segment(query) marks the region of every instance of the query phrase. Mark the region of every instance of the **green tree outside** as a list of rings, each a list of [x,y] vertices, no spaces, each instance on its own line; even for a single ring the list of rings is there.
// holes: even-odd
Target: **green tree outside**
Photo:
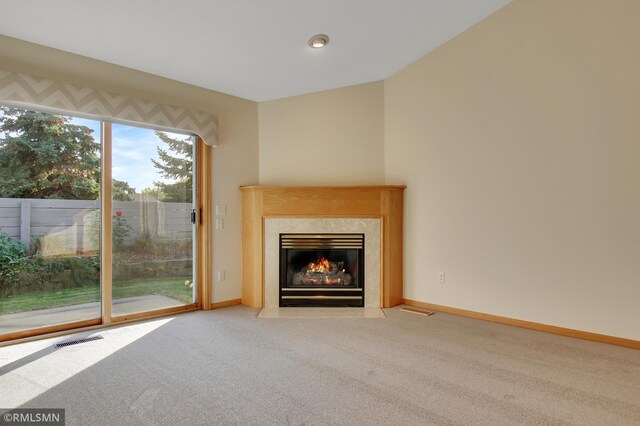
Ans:
[[[167,145],[168,149],[157,147],[157,152],[159,157],[159,161],[151,159],[161,176],[168,179],[176,180],[176,183],[153,182],[159,190],[147,189],[142,192],[158,197],[159,201],[170,202],[192,202],[193,172],[193,149],[194,137],[182,140],[169,137],[166,133],[157,130],[154,134]]]
[[[94,200],[99,198],[100,188],[100,145],[92,136],[93,131],[90,127],[70,124],[70,117],[0,106],[0,198],[33,198]],[[112,190],[114,201],[134,201],[135,189],[126,182],[114,179]]]
[[[0,197],[10,198],[62,199],[93,200],[99,198],[100,160],[100,144],[94,140],[90,127],[71,124],[70,118],[52,114],[7,107],[0,107]]]
[[[130,186],[127,182],[114,179],[112,181],[112,196],[113,200],[120,201],[134,201],[135,189]]]

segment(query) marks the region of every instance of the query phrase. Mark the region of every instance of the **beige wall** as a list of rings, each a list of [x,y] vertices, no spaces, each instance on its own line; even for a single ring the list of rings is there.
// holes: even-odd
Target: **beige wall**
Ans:
[[[129,69],[6,37],[0,35],[0,62],[1,68],[84,85],[104,90],[127,94],[145,99],[216,113],[219,119],[219,146],[213,150],[213,204],[227,204],[227,212],[224,230],[214,231],[214,251],[213,258],[214,270],[226,269],[226,281],[213,284],[213,302],[241,298],[241,197],[238,189],[240,185],[254,184],[258,183],[258,111],[256,103]]]
[[[382,81],[259,103],[260,185],[360,184],[380,184],[384,182],[384,167],[383,150],[384,92]]]
[[[406,183],[405,298],[632,339],[640,339],[640,86],[640,3],[636,0],[517,0],[435,51],[385,81],[385,147],[387,183]],[[446,284],[437,284],[438,271],[446,272]]]

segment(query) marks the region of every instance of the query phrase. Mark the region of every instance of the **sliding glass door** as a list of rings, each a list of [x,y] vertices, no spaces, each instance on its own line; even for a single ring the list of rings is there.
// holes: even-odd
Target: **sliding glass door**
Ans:
[[[100,123],[96,121],[75,119],[58,115],[12,108],[0,107],[0,335],[63,324],[75,323],[85,325],[99,322],[101,314],[100,297],[100,225],[101,221],[100,196]]]
[[[196,173],[196,152],[206,151],[201,140],[193,136],[0,106],[0,341],[78,327],[107,323],[207,306],[208,292],[197,281],[208,282],[207,265],[198,264],[197,258],[209,252],[209,239],[202,237],[210,223],[203,203],[198,204],[196,186],[206,187],[207,179]],[[204,219],[198,217],[204,209]]]
[[[191,219],[194,211],[193,164],[195,137],[114,124],[112,131],[112,316],[117,317],[193,304],[195,300],[194,265],[194,233],[195,225]]]

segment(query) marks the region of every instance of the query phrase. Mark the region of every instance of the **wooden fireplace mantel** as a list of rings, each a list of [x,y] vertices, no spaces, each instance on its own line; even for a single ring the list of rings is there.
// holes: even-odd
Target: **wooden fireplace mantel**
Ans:
[[[319,217],[342,218],[381,218],[381,307],[390,307],[403,303],[403,192],[406,187],[402,185],[382,185],[378,186],[241,186],[243,215],[242,242],[242,264],[243,280],[242,303],[251,307],[264,307],[264,217]]]

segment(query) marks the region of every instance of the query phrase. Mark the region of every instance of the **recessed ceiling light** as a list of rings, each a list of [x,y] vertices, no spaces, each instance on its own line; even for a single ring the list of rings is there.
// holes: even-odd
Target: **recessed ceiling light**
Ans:
[[[313,48],[320,48],[324,47],[328,44],[329,40],[328,36],[324,34],[319,34],[312,36],[309,40],[308,45]]]

